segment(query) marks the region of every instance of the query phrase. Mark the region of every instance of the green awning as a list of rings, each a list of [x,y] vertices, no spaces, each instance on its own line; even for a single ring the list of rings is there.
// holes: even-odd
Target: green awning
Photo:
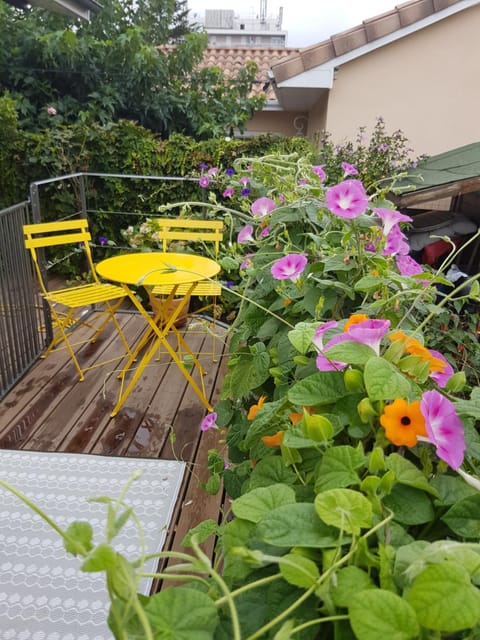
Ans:
[[[396,199],[399,204],[408,206],[414,202],[418,203],[430,199],[452,196],[475,191],[480,189],[480,142],[467,145],[430,157],[419,163],[416,169],[411,172],[407,178],[395,185],[404,188],[412,185],[416,188],[403,192]]]

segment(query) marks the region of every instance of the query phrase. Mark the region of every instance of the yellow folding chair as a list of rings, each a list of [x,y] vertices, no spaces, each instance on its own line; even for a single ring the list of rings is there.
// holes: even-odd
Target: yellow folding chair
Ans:
[[[88,221],[83,219],[65,221],[29,224],[23,226],[25,248],[29,250],[34,264],[42,296],[50,310],[54,332],[52,339],[41,357],[45,358],[55,349],[66,348],[68,351],[78,373],[80,381],[84,381],[84,373],[88,370],[118,360],[131,352],[122,330],[115,316],[115,312],[122,302],[126,295],[122,287],[100,282],[95,272],[90,246],[91,237],[88,227]],[[39,260],[38,250],[59,245],[73,245],[77,251],[82,249],[87,265],[89,274],[93,282],[87,284],[49,291],[45,282]],[[111,320],[125,348],[125,353],[121,356],[86,367],[81,366],[73,348],[80,345],[94,342]],[[77,341],[73,340],[74,329],[81,326],[87,326],[93,333],[90,337]],[[87,322],[88,311],[94,306],[97,312],[96,305],[103,305],[93,322]]]
[[[177,218],[155,218],[151,222],[157,228],[156,236],[164,252],[171,251],[182,252],[186,251],[198,253],[203,252],[211,253],[211,257],[217,258],[223,236],[224,223],[220,220],[191,219]],[[190,296],[210,299],[205,305],[188,313],[188,317],[198,316],[208,309],[213,308],[212,318],[216,318],[216,299],[221,293],[222,287],[218,281],[210,280],[205,280],[196,284],[192,291],[190,291]],[[172,293],[172,287],[168,285],[156,285],[149,292],[151,306],[156,312],[162,304]],[[190,284],[177,286],[174,296],[184,296],[191,288]],[[215,331],[212,331],[213,341],[213,350],[212,357],[215,358]]]

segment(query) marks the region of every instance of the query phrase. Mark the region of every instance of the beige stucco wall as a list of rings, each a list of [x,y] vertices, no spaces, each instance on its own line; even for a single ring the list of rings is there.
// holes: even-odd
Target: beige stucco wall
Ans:
[[[252,118],[246,123],[245,131],[251,134],[270,133],[280,134],[288,137],[299,136],[306,136],[308,133],[308,114],[301,112],[269,111],[256,112]]]
[[[388,133],[400,128],[407,137],[417,156],[424,153],[431,155],[480,140],[480,5],[459,13],[343,65],[338,69],[329,98],[327,119],[322,122],[322,108],[313,109],[310,114],[309,133],[326,128],[337,142],[347,139],[353,140],[360,126],[372,127],[378,115],[384,118]]]

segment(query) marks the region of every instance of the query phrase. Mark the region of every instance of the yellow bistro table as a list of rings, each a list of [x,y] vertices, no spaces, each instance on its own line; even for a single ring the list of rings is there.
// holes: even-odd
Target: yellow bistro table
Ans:
[[[211,412],[212,408],[206,396],[203,387],[203,369],[174,324],[187,305],[191,293],[198,282],[214,277],[220,271],[220,265],[212,259],[192,254],[151,252],[143,252],[120,255],[103,260],[96,265],[96,271],[101,278],[121,284],[130,300],[144,318],[147,324],[146,330],[133,352],[121,373],[122,384],[118,401],[110,416],[115,416],[121,408],[143,372],[161,345],[164,347],[183,374],[207,410]],[[143,286],[148,290],[157,285],[168,285],[172,287],[171,293],[166,298],[154,318],[138,299],[131,287]],[[202,382],[202,390],[197,384],[167,339],[169,333],[175,333],[178,342],[189,354],[194,365],[198,368]],[[123,383],[126,374],[131,368],[138,355],[147,346],[126,388]],[[182,297],[176,297],[176,291],[179,285],[191,284],[187,291],[182,286]],[[171,304],[175,297],[175,306]]]

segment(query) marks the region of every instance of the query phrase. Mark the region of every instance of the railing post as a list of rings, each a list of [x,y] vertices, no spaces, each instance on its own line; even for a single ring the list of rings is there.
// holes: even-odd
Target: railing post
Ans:
[[[81,210],[80,208],[81,217],[87,219],[87,208],[86,195],[85,182],[86,174],[83,173],[79,175],[79,188],[80,204]]]
[[[32,216],[32,221],[35,223],[40,222],[41,220],[40,202],[38,184],[34,182],[30,184],[30,197]]]

